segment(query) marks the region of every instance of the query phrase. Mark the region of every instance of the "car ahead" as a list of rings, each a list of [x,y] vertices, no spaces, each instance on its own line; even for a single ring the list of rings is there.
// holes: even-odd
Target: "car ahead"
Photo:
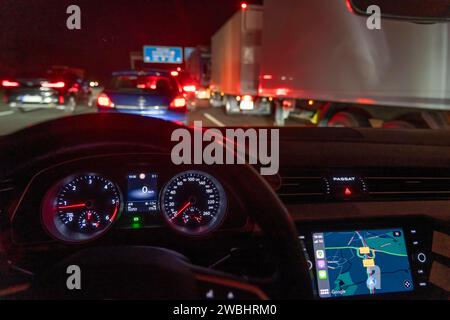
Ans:
[[[117,112],[135,114],[152,117],[185,124],[187,120],[187,101],[184,95],[180,84],[172,74],[168,71],[157,70],[133,71],[122,71],[113,73],[111,82],[97,98],[97,107],[100,112]]]
[[[75,74],[68,71],[63,72],[59,71],[50,70],[44,75],[25,75],[14,78],[7,78],[2,80],[0,85],[4,90],[4,97],[5,101],[11,108],[16,109],[22,112],[33,109],[40,109],[44,108],[51,109],[62,109],[66,111],[73,112],[78,104],[91,104],[91,92],[89,87],[82,78]]]
[[[175,77],[180,84],[185,97],[187,101],[187,108],[190,110],[195,109],[196,105],[196,99],[199,86],[189,73],[189,72],[182,70],[179,67],[177,70],[173,70],[170,74]]]

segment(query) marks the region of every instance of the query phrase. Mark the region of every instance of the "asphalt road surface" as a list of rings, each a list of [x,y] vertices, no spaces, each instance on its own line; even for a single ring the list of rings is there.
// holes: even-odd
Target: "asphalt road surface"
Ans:
[[[72,115],[73,114],[63,110],[53,109],[37,109],[24,112],[21,112],[15,109],[12,109],[2,103],[0,106],[0,135],[5,135],[14,132],[23,128],[31,126],[38,123],[58,118]],[[91,112],[96,112],[96,108],[89,108],[85,106],[78,106],[74,114],[86,113]]]
[[[66,117],[75,114],[79,114],[97,112],[95,107],[90,108],[86,106],[78,105],[74,113],[69,112],[57,109],[38,109],[22,112],[10,108],[3,103],[0,103],[0,135],[6,135],[26,127],[42,122],[62,117]],[[273,126],[273,116],[243,115],[237,115],[227,116],[222,108],[212,108],[207,101],[201,101],[196,108],[188,112],[188,124],[192,126],[194,121],[202,121],[203,127],[218,127],[239,126],[246,127]],[[293,125],[298,126],[305,124],[300,121],[292,120],[288,120],[286,125]]]

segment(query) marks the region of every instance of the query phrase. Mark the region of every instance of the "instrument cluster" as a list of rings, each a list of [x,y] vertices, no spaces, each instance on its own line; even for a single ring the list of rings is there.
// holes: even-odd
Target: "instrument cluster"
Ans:
[[[201,236],[209,234],[220,227],[226,215],[227,207],[227,196],[224,188],[218,179],[205,172],[197,170],[182,171],[167,180],[160,186],[159,175],[154,172],[128,172],[125,181],[117,182],[103,174],[95,173],[82,173],[65,177],[53,185],[45,194],[41,208],[41,220],[44,227],[50,235],[60,241],[71,243],[82,243],[103,236],[114,224],[119,228],[129,228],[133,229],[165,224],[178,233],[189,236]]]

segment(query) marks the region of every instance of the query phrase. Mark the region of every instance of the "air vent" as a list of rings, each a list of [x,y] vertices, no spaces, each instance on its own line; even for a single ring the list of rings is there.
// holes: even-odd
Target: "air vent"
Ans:
[[[323,178],[319,176],[311,176],[281,175],[281,185],[277,192],[282,201],[287,204],[292,204],[296,203],[307,202],[324,201],[327,193],[327,181]]]
[[[370,198],[374,200],[419,200],[450,199],[450,177],[366,177],[366,182],[368,186]]]

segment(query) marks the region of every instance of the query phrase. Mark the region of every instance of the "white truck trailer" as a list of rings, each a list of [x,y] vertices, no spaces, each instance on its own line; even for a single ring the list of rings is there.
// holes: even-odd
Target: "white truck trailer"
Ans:
[[[263,7],[259,5],[249,5],[234,14],[212,37],[211,46],[211,104],[217,107],[224,106],[227,114],[245,113],[258,114],[271,114],[271,104],[267,97],[258,97],[258,92],[262,43],[263,13]]]
[[[349,9],[348,0],[264,0],[264,7],[251,6],[236,13],[212,38],[212,62],[213,105],[226,105],[226,112],[234,111],[243,112],[248,108],[255,112],[262,106],[273,111],[275,124],[283,125],[288,117],[300,118],[314,125],[330,126],[404,128],[447,128],[450,105],[450,22],[416,23],[404,20],[381,19],[381,30],[367,28],[367,17],[356,14]],[[254,105],[242,103],[244,95],[250,95],[245,100],[252,101]]]

